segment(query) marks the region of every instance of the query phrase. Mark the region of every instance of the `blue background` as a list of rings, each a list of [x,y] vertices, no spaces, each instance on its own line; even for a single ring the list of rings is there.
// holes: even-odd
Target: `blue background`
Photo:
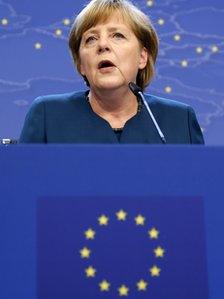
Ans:
[[[84,5],[85,1],[69,0],[64,1],[42,0],[35,1],[25,0],[0,0],[0,134],[0,138],[18,138],[27,111],[34,98],[43,94],[68,92],[85,88],[82,78],[75,72],[68,48],[67,41],[70,25],[65,25],[63,20],[67,18],[71,21]],[[199,121],[204,131],[205,139],[207,144],[224,144],[224,138],[222,133],[224,129],[224,91],[223,80],[224,74],[223,65],[224,57],[223,53],[224,45],[224,2],[220,0],[199,0],[195,1],[183,0],[155,0],[153,6],[147,5],[147,1],[138,0],[134,2],[145,12],[150,15],[159,35],[160,41],[160,49],[158,61],[156,66],[157,74],[152,84],[148,88],[146,92],[182,101],[193,106],[198,116]],[[188,66],[183,68],[181,62],[187,60]],[[174,37],[177,33],[180,37],[180,41],[175,41]],[[41,43],[41,49],[34,48],[36,43]],[[55,33],[57,29],[61,29],[61,36]],[[201,48],[201,54],[196,51],[197,47]],[[166,87],[170,87],[172,91],[168,93]],[[3,20],[7,18],[7,25]]]
[[[204,209],[204,213],[200,205],[195,206],[199,212],[197,231],[201,231],[201,224],[204,216],[205,241],[206,245],[201,253],[200,259],[203,263],[203,256],[206,252],[209,295],[209,299],[217,299],[224,298],[224,254],[224,240],[223,235],[224,219],[223,215],[224,205],[224,191],[223,187],[224,167],[223,159],[224,155],[223,147],[185,146],[156,146],[139,145],[133,146],[89,145],[47,145],[20,146],[1,146],[0,164],[2,170],[0,174],[1,189],[0,212],[0,299],[9,299],[17,297],[25,299],[36,299],[37,287],[37,253],[38,248],[37,239],[37,204],[40,197],[44,199],[61,197],[62,200],[68,198],[105,199],[105,204],[101,210],[106,212],[106,203],[109,197],[116,198],[138,198],[138,205],[141,198],[163,199],[165,203],[173,198],[179,200],[181,206],[186,207],[186,216],[181,218],[177,215],[177,219],[187,220],[188,215],[193,219],[192,215],[193,211],[189,211],[190,203],[187,208],[184,204],[184,200],[202,198]],[[167,223],[168,232],[164,230],[164,225],[158,224],[155,210],[153,210],[152,224],[160,227],[160,231],[171,241],[183,240],[178,232],[179,226],[173,230],[173,237]],[[167,217],[175,225],[175,209],[167,209]],[[143,204],[138,207],[140,213],[144,208]],[[166,260],[164,269],[168,270],[168,264]],[[93,225],[92,217],[87,224]],[[69,250],[75,250],[73,243]],[[171,250],[167,248],[167,253],[172,254]],[[199,246],[199,251],[203,243],[203,239]],[[81,226],[77,225],[76,231],[80,229]],[[204,238],[201,233],[199,239]],[[71,242],[77,240],[72,237]],[[194,234],[192,241],[196,239]],[[197,271],[191,275],[197,275]],[[88,209],[87,213],[92,211]],[[86,220],[84,224],[86,229]]]
[[[59,299],[65,297],[69,299],[75,298],[84,299],[89,298],[110,299],[119,298],[117,288],[124,284],[130,288],[128,298],[132,299],[139,298],[146,299],[150,298],[159,299],[175,298],[190,299],[208,299],[208,289],[205,242],[204,215],[203,202],[200,198],[174,197],[112,197],[105,196],[101,197],[60,197],[42,198],[38,200],[37,205],[37,299],[44,299],[52,298]],[[110,292],[100,292],[99,283],[105,278],[111,283]],[[136,291],[136,282],[143,278],[148,284],[147,290],[143,292]],[[91,249],[90,259],[81,259],[79,250],[85,246]],[[84,271],[91,264],[97,271],[94,278],[87,278]],[[86,240],[84,233],[90,227],[96,231],[95,240]],[[153,251],[158,246],[162,246],[165,250],[164,258],[155,258]],[[99,226],[97,219],[102,214],[109,216],[109,222],[107,226]],[[134,219],[139,213],[146,217],[144,226],[136,226]],[[151,277],[149,271],[154,264],[161,269],[160,277]],[[116,220],[116,214],[122,207],[127,213],[127,219],[123,221]],[[147,231],[155,226],[159,231],[158,239],[150,239]]]

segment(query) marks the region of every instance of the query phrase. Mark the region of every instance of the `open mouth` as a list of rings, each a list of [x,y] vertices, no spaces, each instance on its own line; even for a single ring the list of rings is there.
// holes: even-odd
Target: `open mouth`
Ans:
[[[108,60],[103,60],[105,61],[101,61],[98,65],[98,69],[103,69],[111,67],[114,67],[115,66],[112,62]]]

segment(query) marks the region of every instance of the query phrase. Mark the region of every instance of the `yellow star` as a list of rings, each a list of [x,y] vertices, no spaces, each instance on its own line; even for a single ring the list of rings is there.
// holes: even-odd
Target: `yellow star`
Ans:
[[[172,91],[172,87],[168,86],[166,86],[164,90],[165,90],[166,93],[171,93]]]
[[[120,296],[128,296],[129,288],[124,285],[122,285],[119,289],[118,287],[119,295]]]
[[[152,229],[148,231],[148,233],[151,239],[157,239],[158,238],[159,232],[156,228],[152,228]]]
[[[174,37],[173,37],[175,41],[180,41],[181,40],[181,36],[179,34],[175,34]]]
[[[123,210],[121,210],[116,213],[117,217],[117,219],[121,221],[125,221],[127,216],[127,213]]]
[[[56,29],[55,32],[56,37],[57,36],[61,36],[62,34],[62,30],[60,29]]]
[[[82,258],[89,258],[90,256],[91,250],[86,247],[85,247],[81,249],[80,252]]]
[[[110,283],[108,281],[104,280],[99,284],[99,286],[101,291],[109,291],[110,285]]]
[[[70,19],[66,18],[63,20],[63,24],[67,26],[70,25],[71,22]]]
[[[104,226],[108,225],[109,218],[104,215],[101,215],[98,219],[99,225],[104,225]]]
[[[199,54],[203,52],[203,48],[201,47],[197,47],[196,50],[197,53]]]
[[[96,232],[90,228],[86,231],[85,232],[86,239],[94,239],[95,237]]]
[[[188,65],[188,61],[185,59],[181,61],[181,66],[183,67],[187,67]]]
[[[139,214],[136,218],[135,216],[135,219],[136,225],[144,225],[145,220],[145,216],[144,218],[143,216]]]
[[[36,42],[34,46],[36,50],[40,50],[42,48],[42,44],[38,42],[37,43]]]
[[[154,250],[155,256],[158,257],[164,257],[164,254],[165,250],[161,247],[160,246],[155,249]]]
[[[161,18],[158,20],[158,24],[162,26],[163,24],[164,26],[165,20]]]
[[[214,45],[211,47],[212,52],[215,53],[219,51],[219,50],[218,46]]]
[[[154,4],[153,0],[148,0],[147,3],[148,6],[152,7]]]
[[[8,19],[4,18],[1,20],[1,24],[4,26],[8,25],[8,21],[9,23]]]
[[[85,270],[87,278],[88,277],[95,277],[96,271],[96,269],[91,266],[90,266],[86,269]]]
[[[148,283],[141,279],[137,284],[138,291],[146,291]]]
[[[151,269],[150,267],[151,276],[154,277],[158,277],[160,274],[161,269],[154,265]]]

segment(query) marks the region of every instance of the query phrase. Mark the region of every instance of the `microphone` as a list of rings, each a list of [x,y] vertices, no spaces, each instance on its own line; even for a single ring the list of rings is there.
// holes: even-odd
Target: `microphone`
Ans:
[[[149,114],[158,133],[163,144],[166,144],[166,140],[163,133],[162,132],[151,110],[144,96],[141,88],[134,83],[130,81],[128,85],[130,89],[134,94],[136,97],[140,96]]]

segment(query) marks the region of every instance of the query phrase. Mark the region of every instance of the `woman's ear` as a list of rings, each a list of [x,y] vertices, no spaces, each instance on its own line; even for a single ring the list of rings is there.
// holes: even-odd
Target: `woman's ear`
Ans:
[[[140,70],[141,68],[141,70],[145,68],[147,64],[148,58],[149,53],[148,52],[146,48],[144,47],[139,51],[141,51],[140,53],[139,68]]]
[[[79,62],[78,65],[78,67],[77,67],[79,71],[82,76],[85,76],[85,72],[83,66],[81,62]]]

